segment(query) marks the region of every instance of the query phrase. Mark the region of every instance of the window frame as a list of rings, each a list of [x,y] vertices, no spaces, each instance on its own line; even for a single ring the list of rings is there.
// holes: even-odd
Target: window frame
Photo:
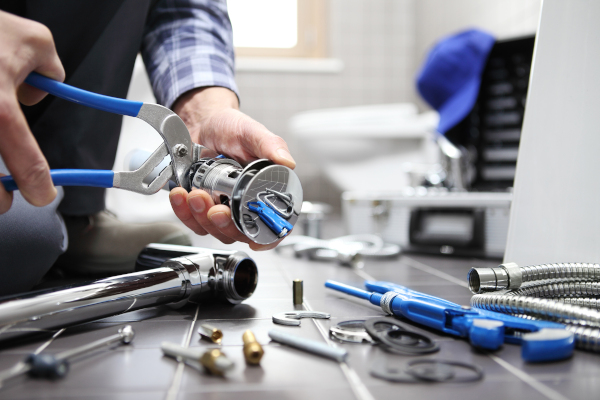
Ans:
[[[296,46],[289,48],[269,48],[247,47],[235,47],[235,51],[236,57],[273,57],[292,58],[296,57],[307,58],[322,58],[326,57],[327,46],[326,45],[326,25],[327,1],[323,0],[297,0],[298,14],[297,34],[298,40]]]

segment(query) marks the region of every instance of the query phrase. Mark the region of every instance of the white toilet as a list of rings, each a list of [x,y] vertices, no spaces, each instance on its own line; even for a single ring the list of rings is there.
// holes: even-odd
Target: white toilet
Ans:
[[[409,103],[388,104],[316,110],[299,113],[293,116],[290,121],[290,132],[328,178],[343,191],[359,190],[374,191],[400,190],[411,184],[408,173],[409,170],[424,169],[439,162],[439,152],[433,138],[438,121],[438,114],[432,111],[419,114],[416,105]]]

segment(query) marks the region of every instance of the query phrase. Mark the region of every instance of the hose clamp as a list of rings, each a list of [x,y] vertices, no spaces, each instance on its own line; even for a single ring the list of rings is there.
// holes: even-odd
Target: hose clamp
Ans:
[[[385,293],[382,297],[380,301],[380,305],[382,309],[385,313],[390,315],[394,315],[394,314],[391,309],[391,304],[393,300],[397,295],[398,297],[398,293],[391,291]]]

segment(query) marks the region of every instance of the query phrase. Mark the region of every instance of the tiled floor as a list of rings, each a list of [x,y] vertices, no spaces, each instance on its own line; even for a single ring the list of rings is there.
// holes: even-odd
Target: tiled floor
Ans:
[[[0,391],[1,399],[256,399],[377,399],[402,398],[437,399],[442,398],[471,399],[597,399],[599,389],[600,360],[599,355],[577,351],[571,360],[537,365],[526,364],[521,360],[519,347],[508,345],[492,355],[475,352],[467,342],[414,326],[416,330],[439,340],[441,351],[427,357],[463,361],[480,365],[486,373],[483,381],[466,384],[411,384],[391,383],[369,376],[369,366],[374,362],[402,363],[412,358],[388,354],[370,345],[333,343],[326,335],[329,326],[343,320],[384,315],[378,307],[324,288],[324,280],[333,279],[359,286],[366,279],[388,280],[466,305],[470,297],[464,279],[470,266],[495,266],[498,262],[411,255],[406,255],[394,260],[367,261],[363,269],[357,270],[331,263],[315,262],[283,256],[274,252],[250,253],[259,266],[259,283],[255,295],[238,306],[206,304],[175,310],[164,307],[142,310],[67,329],[47,345],[46,352],[56,352],[109,335],[125,324],[131,324],[137,333],[132,345],[101,351],[73,363],[69,376],[59,381],[36,380],[23,377],[6,383]],[[162,355],[159,346],[163,340],[196,347],[211,347],[199,338],[196,326],[206,321],[224,331],[222,349],[235,363],[235,368],[224,378],[210,376]],[[267,333],[272,327],[348,349],[349,354],[347,366],[270,342]],[[293,309],[291,283],[294,278],[304,279],[305,308],[331,313],[331,320],[303,320],[300,327],[275,326],[270,319],[273,314]],[[242,332],[251,328],[266,351],[261,366],[246,366],[242,353]],[[10,367],[28,353],[48,343],[48,338],[0,348],[0,369]]]

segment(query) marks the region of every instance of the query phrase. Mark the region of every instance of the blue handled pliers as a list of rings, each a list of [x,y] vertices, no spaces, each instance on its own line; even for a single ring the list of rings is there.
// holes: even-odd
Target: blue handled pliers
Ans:
[[[153,194],[162,188],[169,180],[173,180],[177,186],[181,186],[190,191],[190,181],[188,177],[192,164],[199,159],[203,147],[192,142],[191,137],[187,128],[179,116],[167,108],[156,104],[146,103],[111,97],[86,91],[51,79],[33,72],[24,80],[28,84],[63,99],[101,110],[117,114],[136,117],[148,123],[162,136],[164,143],[157,148],[152,154],[137,170],[118,172],[102,170],[67,169],[51,170],[51,175],[55,186],[89,186],[111,188],[119,188],[143,194]],[[144,178],[152,172],[162,161],[166,156],[170,156],[171,162],[170,167],[165,168],[149,185],[143,182]],[[7,176],[0,179],[7,191],[11,191],[19,189],[11,176]]]
[[[495,351],[505,343],[522,344],[522,358],[529,362],[537,362],[559,360],[570,357],[574,351],[575,342],[573,333],[565,329],[564,325],[552,322],[525,319],[500,313],[463,306],[437,297],[411,290],[403,286],[388,282],[365,281],[365,286],[369,291],[363,290],[337,282],[327,280],[325,286],[369,301],[373,304],[380,306],[388,314],[406,318],[412,321],[451,335],[467,338],[474,347]]]

